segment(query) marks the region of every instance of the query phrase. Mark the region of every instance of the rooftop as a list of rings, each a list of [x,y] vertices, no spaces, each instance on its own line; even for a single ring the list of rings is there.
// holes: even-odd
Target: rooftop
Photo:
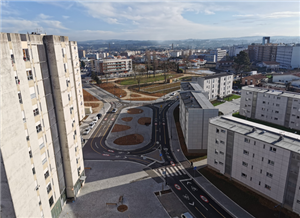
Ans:
[[[225,76],[229,76],[233,74],[227,73],[216,73],[218,74],[210,75],[203,77],[205,79],[210,79],[217,78]]]
[[[203,93],[199,92],[185,91],[187,92],[181,92],[180,94],[180,98],[182,99],[185,106],[185,107],[192,108],[210,109],[215,109],[215,108],[206,97]]]
[[[284,131],[274,128],[253,122],[252,122],[227,115],[228,116],[224,116],[211,119],[209,123],[214,124],[241,134],[255,139],[264,142],[275,145],[277,146],[300,154],[300,135]]]
[[[185,91],[192,90],[201,91],[199,92],[204,92],[204,91],[200,85],[196,82],[181,82],[181,89]]]
[[[269,65],[278,65],[281,64],[275,61],[263,61],[264,64]]]
[[[244,90],[258,92],[263,93],[275,95],[280,96],[288,97],[292,98],[296,98],[300,99],[300,93],[285,91],[270,89],[259,87],[249,86],[245,86],[241,89]]]

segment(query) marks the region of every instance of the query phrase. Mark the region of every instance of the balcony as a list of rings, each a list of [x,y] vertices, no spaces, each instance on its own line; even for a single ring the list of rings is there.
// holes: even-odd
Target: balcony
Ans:
[[[30,94],[31,99],[37,98],[36,97],[36,93],[31,93],[33,94]]]
[[[42,164],[44,165],[47,161],[47,158],[46,158],[42,160]]]

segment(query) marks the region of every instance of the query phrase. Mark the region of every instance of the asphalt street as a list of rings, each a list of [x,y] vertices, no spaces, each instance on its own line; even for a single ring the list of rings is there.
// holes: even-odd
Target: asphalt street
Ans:
[[[89,89],[93,89],[93,92],[98,95],[101,99],[108,98],[108,102],[112,104],[112,108],[118,108],[117,113],[112,113],[111,110],[106,114],[100,124],[90,137],[83,149],[84,160],[123,160],[136,162],[149,167],[157,173],[169,186],[182,202],[190,211],[194,217],[232,217],[212,199],[207,195],[205,191],[196,184],[186,173],[180,164],[176,162],[176,161],[170,147],[167,122],[167,111],[172,104],[176,102],[176,97],[170,100],[164,102],[153,104],[144,104],[143,106],[152,108],[153,112],[152,139],[150,143],[144,147],[130,152],[113,149],[111,149],[105,145],[105,140],[120,112],[124,107],[133,106],[133,104],[127,104],[119,102],[118,99],[108,96],[99,89],[94,88],[89,85]],[[144,159],[141,155],[155,150],[156,149],[160,149],[165,162],[163,163],[159,163],[148,159]]]

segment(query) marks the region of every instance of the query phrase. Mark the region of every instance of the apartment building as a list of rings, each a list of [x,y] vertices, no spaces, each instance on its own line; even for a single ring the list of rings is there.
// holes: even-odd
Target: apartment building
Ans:
[[[298,93],[262,88],[251,86],[244,86],[241,91],[241,98],[240,109],[239,111],[241,115],[254,119],[261,120],[267,122],[272,123],[296,130],[300,130],[300,94]]]
[[[226,50],[223,50],[219,48],[212,50],[210,52],[211,55],[216,55],[216,60],[217,62],[221,61],[225,61],[226,60],[226,56],[227,52]]]
[[[300,176],[299,172],[300,160],[300,135],[287,132],[245,120],[233,117],[231,115],[211,119],[209,122],[208,145],[207,161],[210,168],[224,175],[282,206],[299,214],[300,214]]]
[[[121,73],[126,73],[132,71],[132,60],[130,59],[105,59],[101,60],[95,60],[95,68],[96,72],[102,74]]]
[[[249,45],[248,48],[248,52],[250,61],[262,62],[263,61],[276,61],[277,49],[277,44],[267,44],[263,45]]]
[[[80,58],[85,58],[86,56],[85,57],[86,53],[85,50],[78,50],[79,58],[82,59]]]
[[[233,77],[234,76],[228,73],[218,73],[220,74],[216,74],[203,77],[195,77],[191,80],[193,81],[197,81],[200,86],[204,89],[204,91],[208,93],[208,96],[209,100],[217,99],[218,97],[222,98],[232,94]]]
[[[184,137],[188,152],[193,153],[207,153],[208,127],[209,118],[213,117],[218,116],[218,109],[213,106],[206,97],[203,93],[195,91],[181,91],[179,97],[180,95],[180,109],[179,107],[180,112],[179,119],[181,127]],[[182,86],[188,85],[190,84],[184,84]]]
[[[295,46],[291,45],[281,45],[277,47],[276,62],[278,62],[280,68],[290,69],[299,68],[300,66],[300,44],[299,44]]]
[[[68,37],[62,36],[27,34],[1,33],[0,38],[1,51],[0,55],[1,65],[1,137],[1,172],[4,178],[1,182],[1,205],[3,217],[58,217],[67,199],[76,197],[85,181],[83,159],[79,126],[79,121],[85,116],[83,103],[81,79],[80,75],[77,42],[68,41]]]
[[[228,53],[230,57],[234,57],[238,55],[237,54],[241,53],[240,52],[248,49],[249,48],[243,45],[235,45],[230,47],[229,46],[229,51]]]

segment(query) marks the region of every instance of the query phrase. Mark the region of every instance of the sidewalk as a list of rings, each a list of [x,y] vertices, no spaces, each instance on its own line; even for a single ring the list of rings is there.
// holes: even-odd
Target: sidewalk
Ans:
[[[168,128],[170,139],[170,145],[174,155],[178,162],[183,166],[190,176],[192,178],[197,182],[199,186],[205,190],[209,196],[213,199],[222,207],[229,213],[234,217],[251,218],[254,217],[234,202],[205,178],[201,174],[197,173],[194,177],[192,171],[194,170],[190,166],[189,162],[183,154],[178,138],[175,122],[173,115],[174,110],[179,103],[178,101],[172,105],[167,112],[167,116]],[[197,168],[201,168],[205,162],[207,160],[202,160],[197,163]]]

